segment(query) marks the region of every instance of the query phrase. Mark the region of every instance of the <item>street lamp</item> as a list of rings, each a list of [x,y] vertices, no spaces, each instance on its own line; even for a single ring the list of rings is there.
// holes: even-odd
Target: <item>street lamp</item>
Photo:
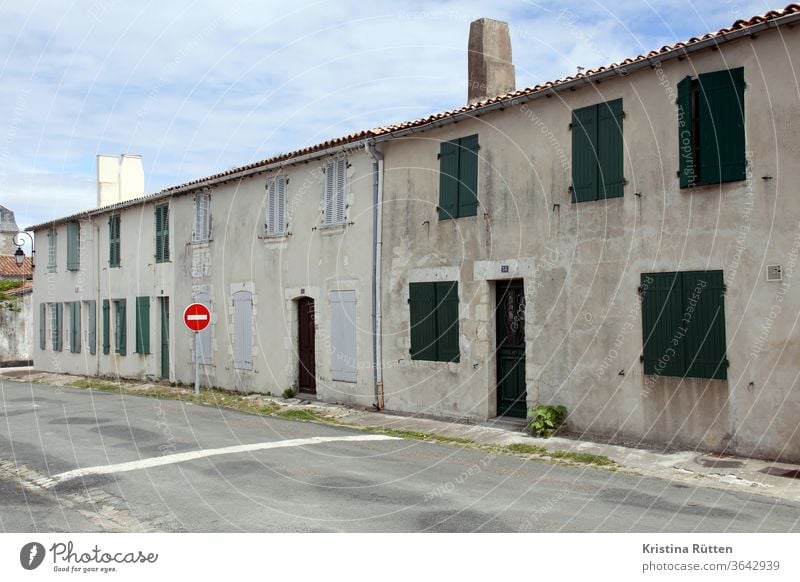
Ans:
[[[13,243],[18,247],[14,254],[16,264],[18,267],[22,267],[25,258],[25,254],[21,247],[25,242],[21,235],[27,236],[30,240],[31,244],[31,268],[33,269],[35,265],[34,262],[35,253],[33,237],[28,232],[20,231],[14,236]]]

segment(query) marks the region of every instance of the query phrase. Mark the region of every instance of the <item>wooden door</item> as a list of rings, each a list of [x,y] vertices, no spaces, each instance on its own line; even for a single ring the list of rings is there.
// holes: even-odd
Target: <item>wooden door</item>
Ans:
[[[305,297],[297,300],[298,314],[298,346],[299,364],[298,387],[301,392],[316,393],[315,364],[315,320],[314,299]]]
[[[495,314],[496,318],[497,399],[498,415],[525,418],[527,414],[525,375],[525,299],[523,285],[521,279],[497,283],[497,305]]]

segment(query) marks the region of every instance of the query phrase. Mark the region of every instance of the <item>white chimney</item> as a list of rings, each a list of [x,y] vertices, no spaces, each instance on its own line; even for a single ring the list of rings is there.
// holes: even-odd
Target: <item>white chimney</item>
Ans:
[[[97,155],[97,206],[101,207],[130,200],[144,195],[144,178],[142,160],[141,155],[123,154],[121,156]]]
[[[468,46],[468,103],[473,103],[515,91],[515,72],[512,60],[511,44],[508,23],[486,18],[482,18],[471,23]]]

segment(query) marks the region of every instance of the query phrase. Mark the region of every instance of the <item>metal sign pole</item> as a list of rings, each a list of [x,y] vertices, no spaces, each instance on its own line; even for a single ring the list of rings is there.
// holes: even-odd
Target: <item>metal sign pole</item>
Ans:
[[[200,396],[199,383],[199,332],[195,331],[194,333],[195,339],[195,387],[194,392],[195,396]]]

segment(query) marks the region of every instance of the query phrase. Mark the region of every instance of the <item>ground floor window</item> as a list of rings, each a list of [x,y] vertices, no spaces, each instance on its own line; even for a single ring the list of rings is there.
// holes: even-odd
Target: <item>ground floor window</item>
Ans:
[[[416,360],[459,362],[460,357],[459,346],[459,334],[458,283],[453,281],[439,282],[431,282],[409,283],[411,359]]]

